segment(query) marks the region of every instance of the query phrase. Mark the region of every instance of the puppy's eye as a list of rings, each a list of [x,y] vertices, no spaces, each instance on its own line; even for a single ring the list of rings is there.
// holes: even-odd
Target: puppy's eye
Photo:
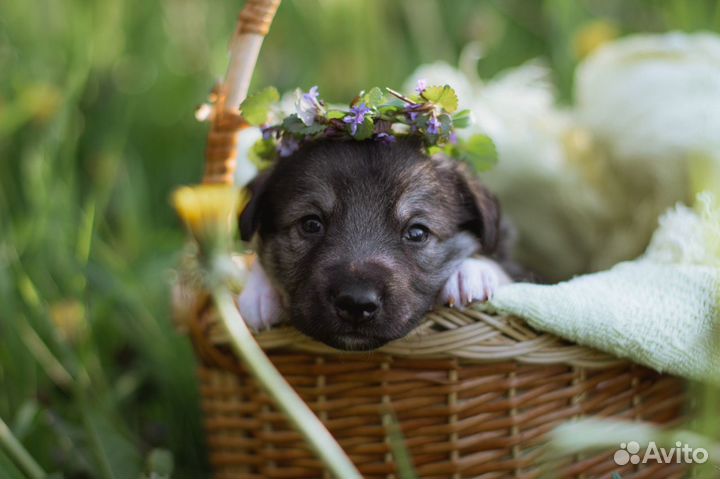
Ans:
[[[317,235],[323,233],[324,227],[319,217],[315,215],[310,215],[301,219],[300,227],[303,233],[311,235]]]
[[[428,228],[422,225],[418,224],[412,224],[407,230],[404,236],[406,240],[411,242],[420,243],[425,242],[429,236],[429,232]]]

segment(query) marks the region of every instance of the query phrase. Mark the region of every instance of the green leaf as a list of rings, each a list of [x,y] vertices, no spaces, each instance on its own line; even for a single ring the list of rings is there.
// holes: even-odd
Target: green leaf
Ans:
[[[344,118],[347,114],[348,113],[343,111],[337,110],[331,110],[329,111],[328,111],[326,116],[328,120],[336,119],[340,119]]]
[[[359,125],[355,134],[354,137],[357,140],[364,140],[369,138],[373,135],[374,125],[372,118],[368,116],[365,116],[363,123]]]
[[[442,131],[444,135],[449,135],[453,125],[453,122],[450,116],[446,114],[440,114],[437,118],[441,125],[441,131]]]
[[[310,136],[325,130],[326,125],[317,121],[311,125],[307,125],[301,120],[297,114],[292,114],[283,120],[282,129],[283,129],[295,135]]]
[[[387,120],[394,120],[397,115],[403,111],[401,106],[394,105],[390,104],[386,104],[378,108],[378,112],[381,118]]]
[[[109,414],[98,406],[85,403],[83,407],[83,420],[88,438],[97,467],[103,477],[110,479],[117,479],[138,477],[142,469],[141,458],[130,440],[121,429],[121,423],[113,422]]]
[[[481,172],[487,171],[497,164],[498,158],[496,147],[490,137],[481,134],[477,134],[462,142],[460,146],[460,159],[471,164],[476,171]]]
[[[14,421],[12,429],[18,440],[23,441],[28,433],[30,432],[37,420],[40,410],[38,403],[35,399],[29,399],[24,401],[21,407],[19,408]]]
[[[322,123],[316,122],[311,125],[307,126],[307,125],[298,132],[301,134],[307,136],[311,136],[324,131],[326,129],[326,125]]]
[[[398,477],[405,479],[416,479],[419,477],[415,470],[412,456],[407,446],[406,440],[401,429],[397,418],[391,409],[385,416],[388,420],[386,428],[386,434],[388,438],[392,456],[394,458],[398,473]]]
[[[277,151],[275,143],[273,140],[267,140],[261,139],[256,141],[252,148],[250,149],[249,156],[250,161],[261,171],[266,169],[271,166],[277,155]]]
[[[327,125],[318,121],[310,125],[306,125],[297,114],[292,114],[285,118],[282,124],[281,129],[295,136],[311,136],[326,130]]]
[[[270,86],[259,91],[248,97],[241,105],[241,110],[244,118],[250,125],[257,126],[261,125],[267,122],[271,106],[278,102],[280,97],[278,91],[275,87]]]
[[[306,125],[302,121],[297,114],[291,114],[283,120],[282,129],[294,134],[299,134]]]
[[[441,107],[448,113],[452,113],[456,111],[458,107],[458,99],[454,90],[448,85],[442,86],[432,86],[427,88],[422,94],[425,99]]]
[[[376,108],[381,105],[385,102],[385,96],[382,90],[381,91],[378,87],[374,87],[367,93],[363,96],[363,100],[368,108]]]
[[[415,124],[419,129],[424,130],[427,128],[428,120],[428,116],[426,115],[419,115],[416,120]]]
[[[11,479],[18,478],[18,479],[26,477],[17,467],[10,459],[9,457],[6,457],[4,453],[0,451],[0,477],[5,478]]]
[[[453,115],[453,124],[455,128],[465,128],[469,126],[471,122],[472,118],[470,110],[462,110]]]
[[[442,147],[435,145],[434,145],[427,148],[427,154],[431,157],[444,151],[446,151],[446,149]]]
[[[401,110],[407,106],[407,103],[395,97],[386,97],[386,101],[380,109],[391,107]]]

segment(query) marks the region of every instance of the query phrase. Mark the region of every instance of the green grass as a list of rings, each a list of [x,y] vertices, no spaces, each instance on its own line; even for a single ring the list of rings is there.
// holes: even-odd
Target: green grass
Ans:
[[[175,459],[175,477],[201,477],[207,474],[193,355],[188,340],[175,331],[169,316],[168,281],[185,237],[167,202],[171,188],[200,179],[206,129],[193,120],[193,111],[225,68],[226,46],[241,2],[210,0],[8,0],[0,8],[0,417],[44,470],[71,478],[100,477],[136,477],[149,461],[158,470],[167,467],[167,449]],[[586,21],[605,17],[625,33],[674,29],[720,29],[720,9],[716,1],[499,0],[495,1],[373,0],[284,0],[261,56],[253,87],[273,84],[282,90],[319,84],[325,98],[344,102],[362,88],[377,85],[398,86],[419,63],[442,59],[454,64],[466,43],[480,40],[488,51],[477,67],[483,77],[541,55],[552,65],[563,99],[570,99],[575,58],[571,45],[574,34]],[[23,477],[6,455],[0,451],[0,477]]]

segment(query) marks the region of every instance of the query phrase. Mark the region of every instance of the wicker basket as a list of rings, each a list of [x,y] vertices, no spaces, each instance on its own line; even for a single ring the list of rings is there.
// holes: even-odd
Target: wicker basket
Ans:
[[[617,466],[613,461],[613,449],[569,458],[546,471],[541,457],[545,433],[563,421],[590,416],[641,420],[670,425],[683,419],[686,397],[685,382],[530,329],[523,321],[470,310],[443,309],[430,314],[414,334],[372,353],[342,353],[305,337],[292,328],[280,328],[258,334],[256,338],[278,368],[329,429],[365,477],[394,478],[395,467],[390,443],[392,424],[398,424],[419,477],[458,478],[532,478],[548,472],[551,477],[607,477],[616,470],[624,478],[682,478],[686,472],[683,465]],[[317,459],[232,354],[223,329],[212,308],[205,303],[190,324],[191,338],[201,361],[199,377],[211,463],[218,478],[311,478],[328,476]]]
[[[521,319],[493,316],[471,309],[464,312],[444,308],[429,315],[424,323],[410,336],[372,353],[343,353],[313,341],[286,327],[258,334],[257,339],[276,366],[332,432],[365,477],[396,477],[390,440],[399,427],[420,478],[514,477],[531,478],[546,472],[549,477],[607,477],[616,470],[624,478],[681,478],[685,472],[682,465],[615,466],[611,451],[572,457],[544,470],[540,458],[546,433],[561,422],[587,416],[644,420],[669,425],[682,420],[686,398],[685,382],[530,329]],[[329,476],[301,439],[233,355],[224,332],[206,296],[175,289],[174,307],[177,318],[189,332],[200,361],[199,376],[211,462],[218,478],[312,478]],[[204,183],[226,183],[232,181],[237,133],[245,125],[237,110],[245,94],[263,37],[267,32],[280,0],[247,0],[231,45],[230,65],[224,83],[217,92],[208,144]]]

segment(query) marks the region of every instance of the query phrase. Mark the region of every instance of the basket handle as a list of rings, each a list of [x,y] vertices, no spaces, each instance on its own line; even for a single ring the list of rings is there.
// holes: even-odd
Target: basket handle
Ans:
[[[207,143],[205,169],[203,183],[232,184],[236,160],[236,147],[238,133],[247,126],[240,114],[239,107],[246,97],[250,82],[263,40],[268,31],[281,0],[248,0],[239,16],[236,29],[230,45],[230,59],[224,81],[217,91],[217,98]]]

